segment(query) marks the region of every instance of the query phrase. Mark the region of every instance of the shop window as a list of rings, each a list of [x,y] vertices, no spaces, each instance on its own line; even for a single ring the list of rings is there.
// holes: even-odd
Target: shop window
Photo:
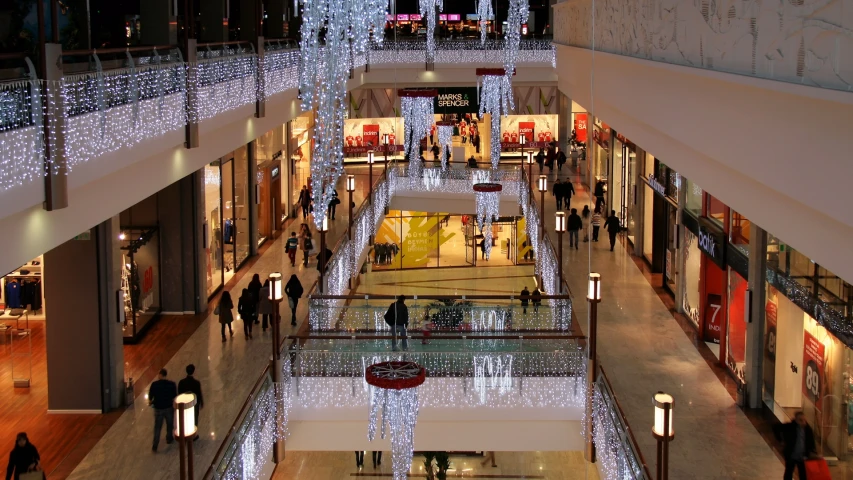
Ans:
[[[751,225],[749,220],[744,216],[733,210],[731,210],[731,220],[729,236],[730,242],[736,247],[748,255],[748,248],[750,236],[750,229]]]
[[[207,259],[206,273],[207,283],[207,293],[210,297],[223,283],[222,275],[223,271],[222,222],[221,204],[221,176],[219,160],[208,165],[204,169],[204,196],[205,200],[204,219],[204,234],[206,238],[205,252]]]
[[[702,215],[702,205],[703,191],[701,187],[696,183],[684,178],[686,192],[685,209],[698,218],[698,217]]]
[[[159,246],[159,235],[156,227],[122,227],[120,237],[120,247],[122,251],[122,266],[121,287],[124,294],[124,308],[125,318],[122,326],[124,337],[128,339],[137,339],[147,326],[160,313]]]
[[[684,263],[685,285],[682,303],[683,308],[686,314],[697,328],[699,327],[700,289],[700,282],[702,255],[698,245],[697,237],[684,226]]]
[[[726,205],[713,196],[709,194],[706,197],[706,207],[705,216],[710,219],[719,224],[721,227],[724,226],[726,209]]]
[[[746,312],[745,297],[748,284],[746,280],[729,268],[729,288],[727,342],[727,365],[739,380],[744,381],[745,354],[746,346],[746,325],[745,316]]]
[[[234,204],[235,252],[235,266],[238,267],[249,257],[249,189],[248,146],[243,146],[234,152]]]
[[[236,266],[235,262],[236,256],[236,233],[237,231],[236,224],[233,180],[234,182],[234,163],[233,158],[222,163],[222,183],[221,187],[222,199],[222,230],[221,230],[223,249],[224,282],[226,283],[233,277]]]
[[[2,277],[2,289],[0,289],[0,301],[2,301],[2,308],[0,314],[10,314],[12,319],[17,318],[17,314],[27,310],[26,320],[45,320],[45,305],[42,284],[43,256],[40,256]]]

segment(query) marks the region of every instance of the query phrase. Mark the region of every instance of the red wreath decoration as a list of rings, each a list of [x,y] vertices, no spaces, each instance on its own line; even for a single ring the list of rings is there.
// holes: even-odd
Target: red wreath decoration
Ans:
[[[424,383],[426,376],[425,369],[416,363],[407,361],[390,361],[386,362],[381,362],[367,367],[365,374],[365,380],[370,385],[385,389],[400,390],[414,388]]]
[[[478,183],[474,184],[473,188],[475,192],[498,192],[502,191],[502,185],[495,183]]]
[[[398,96],[403,97],[414,97],[433,98],[439,95],[437,89],[398,89]]]

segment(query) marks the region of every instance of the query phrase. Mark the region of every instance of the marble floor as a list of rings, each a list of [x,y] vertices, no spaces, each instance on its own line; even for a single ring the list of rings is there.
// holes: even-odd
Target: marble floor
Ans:
[[[195,376],[201,382],[205,399],[199,422],[201,437],[194,445],[195,478],[202,478],[255,383],[269,362],[271,347],[271,334],[261,332],[260,325],[256,325],[252,340],[244,337],[242,319],[233,322],[234,336],[222,343],[218,320],[209,312],[209,316],[176,354],[163,365],[169,372],[169,377],[176,381],[184,376],[184,367],[191,362],[197,367]],[[95,479],[150,480],[178,478],[178,447],[176,443],[167,446],[163,432],[158,453],[152,453],[153,411],[140,395],[104,435],[67,478],[74,479]],[[290,267],[283,248],[286,237],[282,236],[276,240],[236,284],[227,286],[235,297],[248,285],[253,273],[259,273],[262,279],[275,271],[281,271],[286,282],[293,273],[298,276],[307,293],[317,279],[316,259],[312,257],[308,267]],[[328,244],[332,247],[346,231],[348,218],[346,209],[339,209],[327,235]],[[282,309],[284,335],[297,331],[307,317],[307,301],[301,301],[297,310],[298,327],[291,328],[287,321],[290,316],[285,305]],[[357,206],[363,200],[367,182],[366,167],[347,168],[357,172],[357,190],[353,196]],[[284,227],[285,232],[296,230],[302,218]],[[139,384],[136,388],[146,393],[149,386]],[[342,183],[338,187],[339,194],[347,195]],[[374,180],[378,179],[380,171],[374,171]]]
[[[451,468],[448,472],[448,478],[536,479],[549,480],[598,480],[599,476],[595,468],[583,460],[582,452],[495,452],[495,460],[497,467],[492,467],[488,462],[483,466],[484,457],[480,454],[451,456]],[[390,452],[384,452],[381,465],[373,468],[371,452],[365,452],[363,468],[356,468],[354,452],[288,452],[283,462],[279,464],[273,476],[273,480],[297,479],[302,480],[341,480],[361,477],[384,478],[392,478]],[[422,456],[416,454],[410,472],[411,478],[425,478]]]
[[[660,390],[674,395],[674,428],[677,433],[670,453],[670,478],[682,480],[739,479],[769,479],[782,477],[783,466],[777,456],[738,407],[639,270],[619,239],[615,251],[610,253],[606,233],[598,243],[581,243],[581,249],[570,249],[565,245],[563,267],[571,292],[585,292],[588,270],[600,273],[602,278],[602,301],[598,307],[598,347],[600,362],[606,371],[651,472],[655,472],[656,443],[650,432],[653,420],[652,394]],[[577,195],[571,199],[571,207],[581,209],[589,200],[589,192],[571,175]],[[586,331],[587,303],[576,293],[575,313],[582,329]],[[546,196],[546,219],[554,218],[556,206],[552,196]],[[549,174],[549,183],[553,182],[559,171]],[[556,246],[556,235],[549,229],[552,239]],[[567,167],[560,179],[570,175]]]

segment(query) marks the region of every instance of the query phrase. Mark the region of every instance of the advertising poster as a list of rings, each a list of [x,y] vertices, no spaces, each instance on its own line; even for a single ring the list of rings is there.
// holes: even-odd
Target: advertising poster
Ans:
[[[373,270],[427,267],[435,265],[434,259],[438,254],[439,246],[445,244],[456,233],[446,233],[439,221],[447,214],[441,213],[432,213],[392,210],[379,227],[376,237],[376,244],[382,244],[395,245],[399,247],[398,253],[390,257],[387,262],[381,265],[374,264]],[[432,256],[433,265],[429,265]]]
[[[720,344],[721,326],[722,322],[725,316],[721,311],[722,303],[722,296],[715,294],[708,294],[707,297],[705,312],[705,318],[704,341]]]
[[[510,115],[501,117],[501,147],[505,149],[520,148],[520,134],[525,132],[528,137],[525,146],[529,148],[545,148],[549,143],[557,140],[558,126],[558,115],[552,114],[544,114],[540,115]]]
[[[369,146],[379,146],[379,124],[364,124],[363,127],[363,137],[362,141],[364,145]]]
[[[821,403],[825,369],[825,347],[820,341],[807,331],[804,331],[804,340],[803,363],[804,368],[803,377],[803,394],[812,401],[816,408],[822,409]]]
[[[381,142],[384,134],[389,134],[389,151],[402,151],[403,145],[397,145],[398,140],[402,140],[403,122],[402,117],[390,117],[388,118],[366,118],[346,119],[344,125],[344,142],[343,153],[348,154],[364,154],[371,149],[377,152],[384,151]],[[399,138],[395,132],[400,132]]]
[[[586,113],[580,113],[574,115],[574,129],[576,133],[577,142],[586,143],[588,136],[587,133],[587,127],[588,117]]]

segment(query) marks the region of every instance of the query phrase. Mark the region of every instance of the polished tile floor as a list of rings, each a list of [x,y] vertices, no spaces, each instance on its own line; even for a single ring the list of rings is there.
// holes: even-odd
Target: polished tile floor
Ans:
[[[495,452],[496,467],[492,468],[488,461],[484,467],[481,462],[485,459],[482,455],[451,455],[451,468],[448,472],[448,478],[534,479],[553,480],[599,480],[596,469],[583,460],[582,452]],[[373,469],[370,452],[364,453],[364,467],[356,468],[354,452],[288,452],[283,462],[278,465],[272,480],[298,479],[303,480],[342,480],[362,477],[373,478],[392,478],[390,452],[383,452],[382,464]],[[411,478],[423,478],[423,457],[416,454],[413,460],[410,474]]]
[[[199,419],[201,438],[194,446],[195,478],[202,478],[255,383],[270,360],[271,336],[269,331],[264,334],[256,324],[253,339],[244,338],[242,320],[233,323],[234,335],[226,342],[222,342],[217,318],[210,314],[178,352],[162,366],[168,369],[171,380],[177,381],[184,376],[184,367],[192,362],[197,368],[195,376],[201,381],[206,404]],[[162,435],[158,453],[152,453],[153,412],[143,397],[138,397],[77,466],[68,478],[73,479],[96,479],[149,480],[178,478],[178,444],[165,445],[165,431]],[[231,290],[236,297],[248,284],[254,272],[265,278],[274,271],[281,271],[286,282],[293,273],[299,277],[307,293],[317,279],[316,259],[312,259],[308,267],[290,266],[283,249],[285,236],[275,241]],[[337,213],[335,222],[331,222],[327,240],[333,246],[347,228],[347,210],[341,208]],[[357,206],[363,200],[367,177],[359,174],[354,199]],[[298,329],[289,327],[290,311],[285,305],[282,310],[283,336]],[[300,327],[307,317],[307,300],[298,304],[297,317]],[[298,228],[299,219],[285,228],[285,233]],[[135,388],[147,391],[149,385],[138,384]],[[360,173],[367,169],[361,167],[352,167]],[[380,171],[374,171],[374,180],[378,179]],[[339,193],[347,194],[339,184]]]
[[[670,478],[681,480],[742,479],[770,479],[782,477],[783,466],[776,455],[737,406],[649,284],[621,244],[626,239],[620,238],[615,252],[610,252],[607,237],[604,233],[598,242],[581,243],[581,249],[572,249],[564,242],[564,269],[569,287],[575,296],[574,309],[582,329],[586,331],[587,303],[583,301],[589,268],[602,276],[602,301],[598,307],[598,347],[600,362],[606,371],[651,472],[654,476],[656,444],[650,432],[653,420],[652,395],[659,390],[669,393],[675,397],[674,417],[675,441],[671,444]],[[589,191],[575,183],[576,196],[572,198],[571,206],[580,210],[589,200]],[[554,218],[556,207],[553,197],[546,196],[546,218]],[[548,180],[554,181],[556,170]],[[556,243],[556,235],[549,229]]]

